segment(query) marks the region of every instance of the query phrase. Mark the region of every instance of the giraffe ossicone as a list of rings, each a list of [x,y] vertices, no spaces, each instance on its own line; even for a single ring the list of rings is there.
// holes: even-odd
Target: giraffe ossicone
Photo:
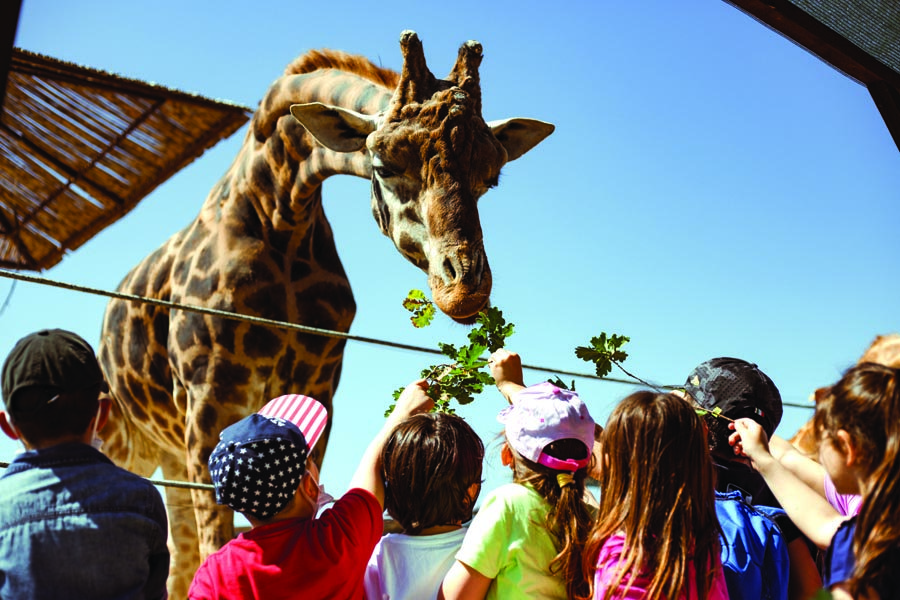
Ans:
[[[553,132],[552,124],[517,117],[488,123],[482,119],[479,68],[483,53],[478,42],[464,42],[448,79],[436,79],[428,69],[420,40],[414,32],[401,33],[402,72],[378,67],[362,57],[331,50],[313,50],[301,56],[272,84],[251,121],[243,144],[230,168],[213,187],[196,219],[129,272],[118,289],[127,293],[347,332],[355,315],[355,302],[322,206],[322,182],[333,174],[348,174],[371,180],[371,210],[378,226],[403,256],[426,272],[436,306],[458,322],[472,322],[489,301],[492,283],[476,200],[497,183],[502,165],[518,158]],[[281,394],[300,393],[316,398],[334,415],[332,400],[339,381],[344,340],[114,299],[106,310],[99,353],[114,403],[104,449],[118,464],[147,476],[161,466],[165,479],[210,482],[206,462],[221,430]],[[233,536],[233,513],[216,504],[208,491],[167,488],[173,562],[169,595],[182,598],[199,561]],[[316,448],[319,465],[331,430],[330,421]]]

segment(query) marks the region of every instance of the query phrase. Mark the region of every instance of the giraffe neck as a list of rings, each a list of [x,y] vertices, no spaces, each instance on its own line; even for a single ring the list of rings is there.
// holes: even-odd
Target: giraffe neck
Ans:
[[[348,153],[333,152],[316,142],[303,127],[290,116],[291,104],[318,102],[329,104],[368,114],[375,114],[385,109],[392,96],[391,91],[360,76],[335,69],[323,69],[309,73],[286,75],[276,80],[262,101],[253,118],[242,148],[229,171],[208,199],[206,209],[215,211],[217,219],[230,212],[246,218],[249,210],[257,216],[262,227],[301,235],[305,233],[304,223],[316,218],[321,200],[320,186],[330,175],[345,174],[366,178],[371,177],[371,162],[367,150]]]

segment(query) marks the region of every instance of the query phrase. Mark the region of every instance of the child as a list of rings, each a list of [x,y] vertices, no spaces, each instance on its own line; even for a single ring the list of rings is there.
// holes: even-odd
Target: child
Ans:
[[[731,600],[808,598],[821,588],[821,579],[805,538],[779,505],[761,476],[751,468],[746,458],[735,456],[729,441],[731,433],[729,425],[735,418],[748,417],[758,422],[768,435],[772,435],[780,421],[783,409],[780,393],[772,380],[755,364],[737,358],[719,357],[701,363],[686,378],[685,391],[698,406],[708,411],[718,410],[721,417],[707,411],[703,417],[708,430],[708,442],[716,474],[716,509],[722,532],[721,559]]]
[[[403,533],[389,533],[383,537],[370,558],[365,577],[366,596],[371,599],[385,598],[426,600],[436,598],[442,580],[452,564],[466,532],[465,523],[471,520],[474,505],[480,491],[484,447],[482,441],[470,426],[459,416],[441,413],[416,414],[397,425],[386,442],[382,454],[382,474],[385,485],[385,506],[389,515],[403,527]]]
[[[503,350],[492,355],[492,372],[500,389],[513,403],[497,416],[505,426],[505,441],[500,452],[503,464],[512,468],[514,482],[500,487],[488,495],[471,524],[454,563],[443,582],[438,598],[566,599],[586,592],[587,588],[581,569],[581,550],[590,526],[590,515],[583,499],[584,485],[594,440],[594,421],[576,393],[545,383],[523,388],[520,383],[520,370],[515,382],[505,379],[497,363],[510,357],[519,358]]]
[[[350,490],[317,518],[320,496],[319,471],[309,454],[323,431],[327,415],[323,406],[311,398],[297,395],[277,397],[260,411],[224,429],[208,463],[216,492],[216,501],[242,513],[253,527],[208,557],[194,576],[188,595],[193,600],[230,599],[363,599],[363,576],[368,558],[381,536],[384,489],[380,474],[380,460],[383,443],[394,426],[405,418],[433,407],[433,402],[426,394],[427,383],[422,380],[407,385],[393,412],[366,451],[350,483]]]
[[[840,494],[861,494],[862,502],[858,516],[847,518],[837,512],[824,498],[776,460],[769,451],[765,432],[753,421],[742,419],[735,422],[732,440],[736,451],[750,458],[754,467],[761,473],[787,512],[804,533],[821,548],[827,548],[823,582],[836,598],[882,598],[895,597],[900,581],[896,567],[900,562],[900,430],[900,371],[873,363],[862,363],[850,369],[816,406],[814,425],[818,438],[820,460]]]
[[[627,397],[612,411],[602,435],[604,466],[600,473],[601,498],[598,519],[584,548],[584,569],[588,580],[593,580],[593,599],[598,600],[612,598],[727,599],[728,595],[719,556],[719,528],[714,502],[714,473],[703,422],[691,405],[675,395],[641,391]]]
[[[20,339],[2,364],[2,393],[5,412],[0,411],[0,427],[10,438],[21,441],[25,447],[0,477],[0,598],[49,598],[60,599],[165,598],[170,555],[166,545],[168,525],[162,497],[150,482],[116,466],[96,449],[101,443],[97,435],[107,420],[111,401],[100,394],[107,388],[92,347],[76,333],[56,329],[39,331]]]

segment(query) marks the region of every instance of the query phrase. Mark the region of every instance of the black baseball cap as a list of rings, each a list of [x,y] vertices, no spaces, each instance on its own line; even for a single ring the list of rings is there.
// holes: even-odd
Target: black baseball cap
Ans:
[[[768,436],[772,435],[780,422],[783,412],[782,400],[779,391],[773,382],[757,365],[741,359],[726,357],[720,357],[703,362],[692,371],[684,385],[685,389],[702,408],[709,410],[720,408],[723,415],[731,419],[747,417],[756,420],[763,428]]]
[[[85,340],[75,333],[60,329],[46,329],[31,334],[19,340],[5,360],[2,370],[2,395],[5,406],[9,409],[17,392],[26,388],[40,386],[54,390],[58,393],[70,393],[88,389],[99,384],[103,392],[108,390],[101,370],[93,349]]]

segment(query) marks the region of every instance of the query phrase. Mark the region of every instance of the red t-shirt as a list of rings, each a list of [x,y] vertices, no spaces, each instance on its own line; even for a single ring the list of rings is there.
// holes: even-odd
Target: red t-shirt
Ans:
[[[315,519],[290,519],[260,526],[242,534],[208,557],[196,573],[188,593],[190,600],[295,599],[364,599],[363,577],[369,557],[383,532],[382,508],[372,494],[362,489],[352,489]]]

